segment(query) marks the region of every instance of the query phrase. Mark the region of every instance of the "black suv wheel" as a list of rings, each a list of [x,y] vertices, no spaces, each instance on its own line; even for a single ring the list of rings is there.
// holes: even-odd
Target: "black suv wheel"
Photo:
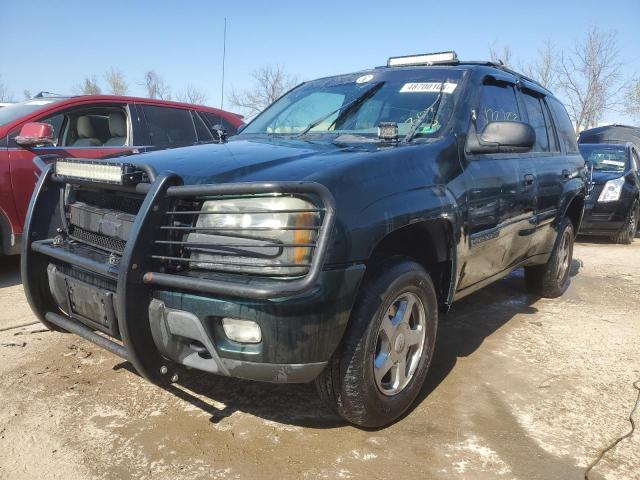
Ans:
[[[416,398],[425,380],[434,349],[438,314],[435,289],[428,273],[417,262],[397,257],[383,266],[364,284],[342,344],[316,382],[317,389],[322,399],[335,411],[351,423],[366,427],[379,427],[390,423],[403,414]]]
[[[629,244],[633,243],[636,233],[638,225],[640,210],[640,205],[637,198],[633,203],[628,216],[625,226],[618,234],[613,237],[613,242],[621,244]]]
[[[558,236],[553,250],[551,256],[546,264],[525,267],[525,282],[527,290],[531,293],[548,298],[555,298],[561,296],[568,286],[569,282],[575,235],[573,224],[569,218],[565,217],[561,222]]]

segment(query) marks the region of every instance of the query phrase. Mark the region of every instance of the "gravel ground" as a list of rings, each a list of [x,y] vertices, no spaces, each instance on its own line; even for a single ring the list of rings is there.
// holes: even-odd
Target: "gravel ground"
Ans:
[[[0,258],[0,479],[119,479],[126,478],[187,479],[423,478],[444,479],[580,479],[608,445],[631,430],[629,417],[639,396],[633,382],[640,379],[640,241],[629,247],[582,239],[576,247],[571,288],[560,300],[544,300],[523,294],[521,271],[457,303],[441,324],[434,361],[425,389],[414,408],[401,420],[388,428],[374,431],[353,428],[324,410],[310,385],[269,385],[195,374],[169,390],[157,388],[136,375],[122,360],[75,336],[44,331],[40,325],[19,326],[35,321],[23,296],[17,259]],[[640,479],[640,432],[634,432],[606,453],[589,474],[590,479]],[[640,425],[640,411],[635,410],[635,421]]]

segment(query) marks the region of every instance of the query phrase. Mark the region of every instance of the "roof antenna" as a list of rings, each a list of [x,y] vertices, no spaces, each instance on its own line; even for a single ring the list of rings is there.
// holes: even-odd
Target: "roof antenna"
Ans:
[[[222,74],[221,97],[221,104],[220,108],[222,111],[224,104],[224,94],[225,72],[226,49],[226,41],[227,23],[227,19],[225,16],[224,20],[224,24],[223,45],[222,70]]]

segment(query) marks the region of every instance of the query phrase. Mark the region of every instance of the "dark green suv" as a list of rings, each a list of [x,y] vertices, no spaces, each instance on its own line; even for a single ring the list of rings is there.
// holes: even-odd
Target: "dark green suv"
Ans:
[[[427,375],[435,343],[438,318],[456,300],[524,266],[527,290],[546,297],[560,296],[568,284],[574,237],[583,215],[586,171],[568,115],[556,98],[539,84],[499,65],[486,62],[462,62],[453,52],[391,59],[386,67],[302,83],[279,99],[227,142],[220,131],[219,143],[115,158],[99,162],[58,158],[37,160],[43,170],[29,209],[22,261],[23,285],[32,308],[48,328],[76,333],[129,360],[142,375],[159,384],[176,381],[183,366],[217,374],[271,382],[316,382],[320,394],[343,418],[362,426],[382,426],[399,417],[414,401]]]

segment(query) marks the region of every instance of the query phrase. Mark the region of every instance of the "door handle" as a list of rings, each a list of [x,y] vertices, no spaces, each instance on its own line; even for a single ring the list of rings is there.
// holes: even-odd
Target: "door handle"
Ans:
[[[531,186],[534,184],[535,178],[533,174],[528,174],[524,175],[524,182],[525,186]]]
[[[562,172],[562,177],[565,179],[569,179],[570,175],[570,174],[569,170],[565,169],[563,169]]]

